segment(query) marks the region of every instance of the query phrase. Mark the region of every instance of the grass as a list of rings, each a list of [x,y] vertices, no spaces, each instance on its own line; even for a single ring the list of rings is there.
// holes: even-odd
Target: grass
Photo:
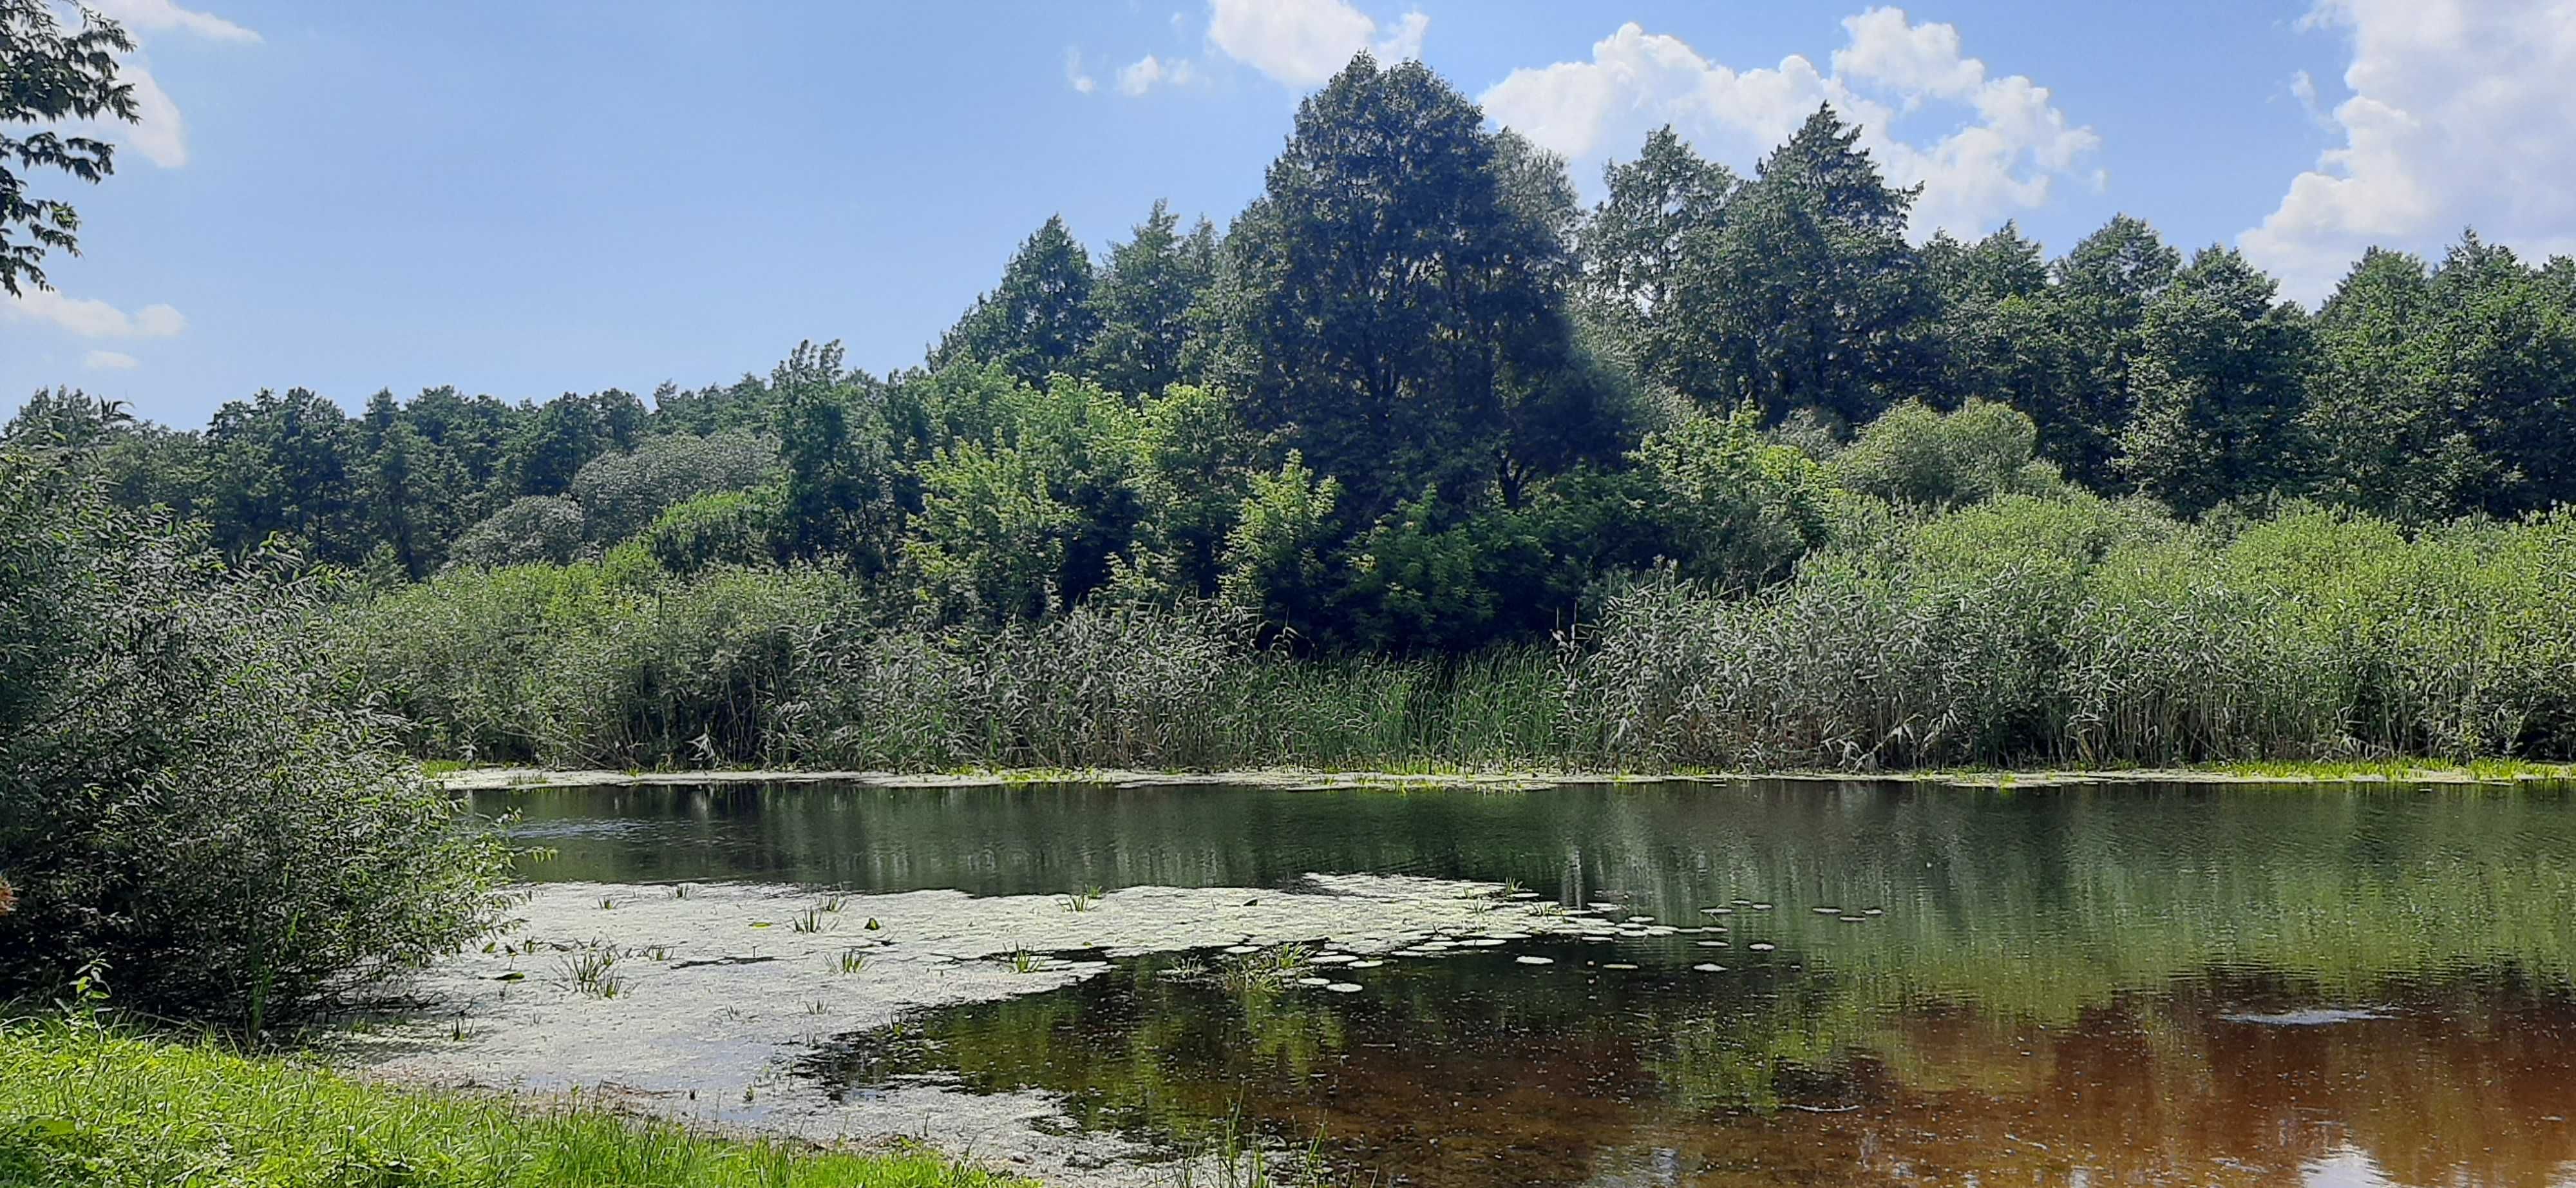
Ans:
[[[1098,904],[1103,894],[1102,888],[1094,885],[1062,896],[1061,901],[1068,911],[1076,913],[1087,912]]]
[[[1027,1181],[998,1176],[923,1152],[850,1153],[790,1143],[713,1138],[672,1123],[639,1121],[575,1100],[539,1104],[434,1094],[365,1084],[292,1058],[249,1058],[208,1043],[164,1042],[63,1021],[0,1024],[0,1178],[0,1183],[27,1188],[159,1188],[166,1185],[222,1185],[228,1188],[337,1188],[342,1185],[415,1188],[1029,1188]]]
[[[562,967],[568,983],[578,992],[602,999],[613,999],[625,990],[626,979],[612,972],[617,959],[615,953],[605,950],[588,950],[571,955],[563,960]]]

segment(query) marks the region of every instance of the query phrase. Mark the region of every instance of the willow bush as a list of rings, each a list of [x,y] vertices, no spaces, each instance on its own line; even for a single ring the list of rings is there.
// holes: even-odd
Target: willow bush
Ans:
[[[259,556],[228,564],[203,547],[202,532],[116,508],[78,460],[0,448],[0,889],[0,997],[58,992],[82,970],[102,965],[120,1004],[160,1014],[251,1026],[327,1005],[466,939],[484,923],[505,857],[393,744],[386,719],[333,698],[327,665],[303,644],[319,591],[285,557]]]

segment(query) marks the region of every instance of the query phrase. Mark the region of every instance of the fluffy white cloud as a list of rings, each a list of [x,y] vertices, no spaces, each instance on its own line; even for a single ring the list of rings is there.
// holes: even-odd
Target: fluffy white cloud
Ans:
[[[1942,228],[1966,235],[1987,229],[2015,211],[2042,205],[2061,176],[2098,183],[2100,174],[2080,170],[2100,140],[2089,127],[2070,125],[2048,90],[2024,76],[1991,77],[1981,60],[1965,56],[1957,30],[1948,24],[1910,22],[1900,9],[1875,8],[1842,21],[1848,43],[1831,55],[1831,74],[1803,55],[1790,55],[1774,67],[1739,70],[1711,61],[1682,40],[1626,24],[1594,46],[1590,60],[1516,70],[1481,97],[1490,117],[1583,166],[1632,151],[1652,128],[1669,122],[1705,154],[1745,168],[1786,138],[1820,105],[1828,104],[1862,129],[1860,141],[1895,185],[1924,185],[1911,228],[1920,237]],[[1962,111],[1947,133],[1926,141],[1902,137],[1905,119],[1929,100]]]
[[[1069,85],[1078,93],[1091,94],[1096,88],[1096,80],[1083,69],[1080,51],[1069,46],[1064,53],[1064,74]]]
[[[78,336],[87,338],[164,337],[175,335],[184,330],[187,322],[178,310],[166,304],[151,304],[129,314],[102,300],[69,298],[55,290],[28,288],[23,294],[0,301],[0,311],[13,320],[25,320],[51,324]]]
[[[1282,83],[1301,88],[1325,82],[1361,50],[1369,49],[1385,60],[1417,58],[1430,18],[1413,10],[1386,29],[1344,0],[1210,0],[1208,39],[1218,50]]]
[[[2470,224],[2488,238],[2539,254],[2576,250],[2576,142],[2563,133],[2576,119],[2576,3],[2569,0],[2319,0],[2304,26],[2343,30],[2351,40],[2352,59],[2342,81],[2352,94],[2326,114],[2341,142],[2292,180],[2277,209],[2238,240],[2249,256],[2282,278],[2289,294],[2313,301],[2323,295],[2368,245],[2434,252]]]
[[[133,355],[107,350],[91,350],[84,356],[83,367],[93,370],[130,370],[140,366],[139,361]]]
[[[89,7],[118,22],[131,32],[183,32],[219,41],[255,43],[261,41],[261,36],[252,30],[212,14],[181,8],[170,0],[87,0]]]
[[[1143,96],[1158,86],[1187,86],[1197,79],[1197,67],[1187,59],[1164,60],[1149,54],[1137,61],[1121,68],[1117,75],[1117,89],[1127,96]]]
[[[182,117],[177,107],[150,72],[139,64],[127,63],[120,70],[120,78],[131,85],[138,116],[137,123],[109,125],[106,130],[157,166],[177,169],[185,164],[188,156]]]
[[[131,124],[115,120],[83,120],[66,123],[66,130],[120,143],[162,168],[179,168],[188,160],[184,123],[178,107],[138,55],[119,63],[119,79],[131,85],[138,120]],[[255,31],[211,14],[182,8],[168,0],[92,0],[88,7],[119,23],[141,43],[156,34],[175,33],[234,43],[257,43],[262,39]]]

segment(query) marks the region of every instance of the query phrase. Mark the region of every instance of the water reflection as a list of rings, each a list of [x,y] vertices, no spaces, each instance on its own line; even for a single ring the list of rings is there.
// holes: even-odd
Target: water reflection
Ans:
[[[2564,1182],[2575,1154],[2576,1003],[2563,983],[2542,987],[2511,972],[2384,984],[2368,1010],[2330,1022],[2261,1022],[2307,993],[2280,977],[2219,973],[2117,996],[2062,1023],[2004,1016],[1962,1002],[1888,1002],[1816,965],[1769,963],[1709,975],[1623,950],[1647,969],[1607,972],[1598,945],[1537,946],[1558,964],[1535,968],[1492,954],[1401,962],[1374,971],[1362,995],[1294,991],[1242,999],[1202,982],[1158,978],[1159,961],[1132,962],[1121,975],[1047,995],[929,1013],[888,1030],[845,1037],[805,1070],[849,1091],[919,1077],[985,1090],[1035,1088],[1060,1093],[1083,1124],[1171,1137],[1237,1113],[1291,1146],[1318,1136],[1331,1163],[1351,1175],[1454,1188],[1494,1185],[2225,1184],[2545,1185]]]
[[[956,886],[977,893],[1056,893],[1092,885],[1283,885],[1308,872],[1402,872],[1518,882],[1560,900],[1723,931],[1602,943],[1550,942],[1370,969],[1362,994],[1289,993],[1251,1000],[1159,975],[1169,958],[1125,963],[1114,975],[1056,993],[932,1013],[836,1044],[806,1071],[854,1092],[909,1076],[1057,1092],[1085,1124],[1170,1135],[1236,1112],[1291,1144],[1320,1133],[1338,1166],[1422,1185],[2122,1184],[2543,1185],[2574,1182],[2576,1091],[2576,805],[2562,791],[2150,789],[1999,794],[1867,785],[1753,784],[1522,792],[1302,793],[1246,789],[640,789],[495,795],[478,807],[520,809],[528,837],[560,852],[537,876],[609,880],[761,878],[879,890]]]

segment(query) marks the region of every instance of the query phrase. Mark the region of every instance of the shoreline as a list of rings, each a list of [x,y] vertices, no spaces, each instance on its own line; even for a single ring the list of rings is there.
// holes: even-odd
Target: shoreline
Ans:
[[[2487,766],[2395,761],[2384,763],[2291,763],[2254,767],[1846,772],[1820,771],[1611,773],[1503,769],[1429,774],[1360,770],[1270,768],[1215,772],[1160,772],[1129,769],[998,769],[971,772],[907,773],[878,770],[742,769],[647,771],[521,766],[466,768],[437,772],[429,777],[452,793],[596,787],[698,786],[740,784],[838,784],[864,788],[921,789],[1083,785],[1122,787],[1249,787],[1291,791],[1365,790],[1436,790],[1531,791],[1580,786],[1669,784],[1822,783],[1888,783],[1982,790],[2209,784],[2299,786],[2353,784],[2509,787],[2576,780],[2576,764],[2499,764]]]

